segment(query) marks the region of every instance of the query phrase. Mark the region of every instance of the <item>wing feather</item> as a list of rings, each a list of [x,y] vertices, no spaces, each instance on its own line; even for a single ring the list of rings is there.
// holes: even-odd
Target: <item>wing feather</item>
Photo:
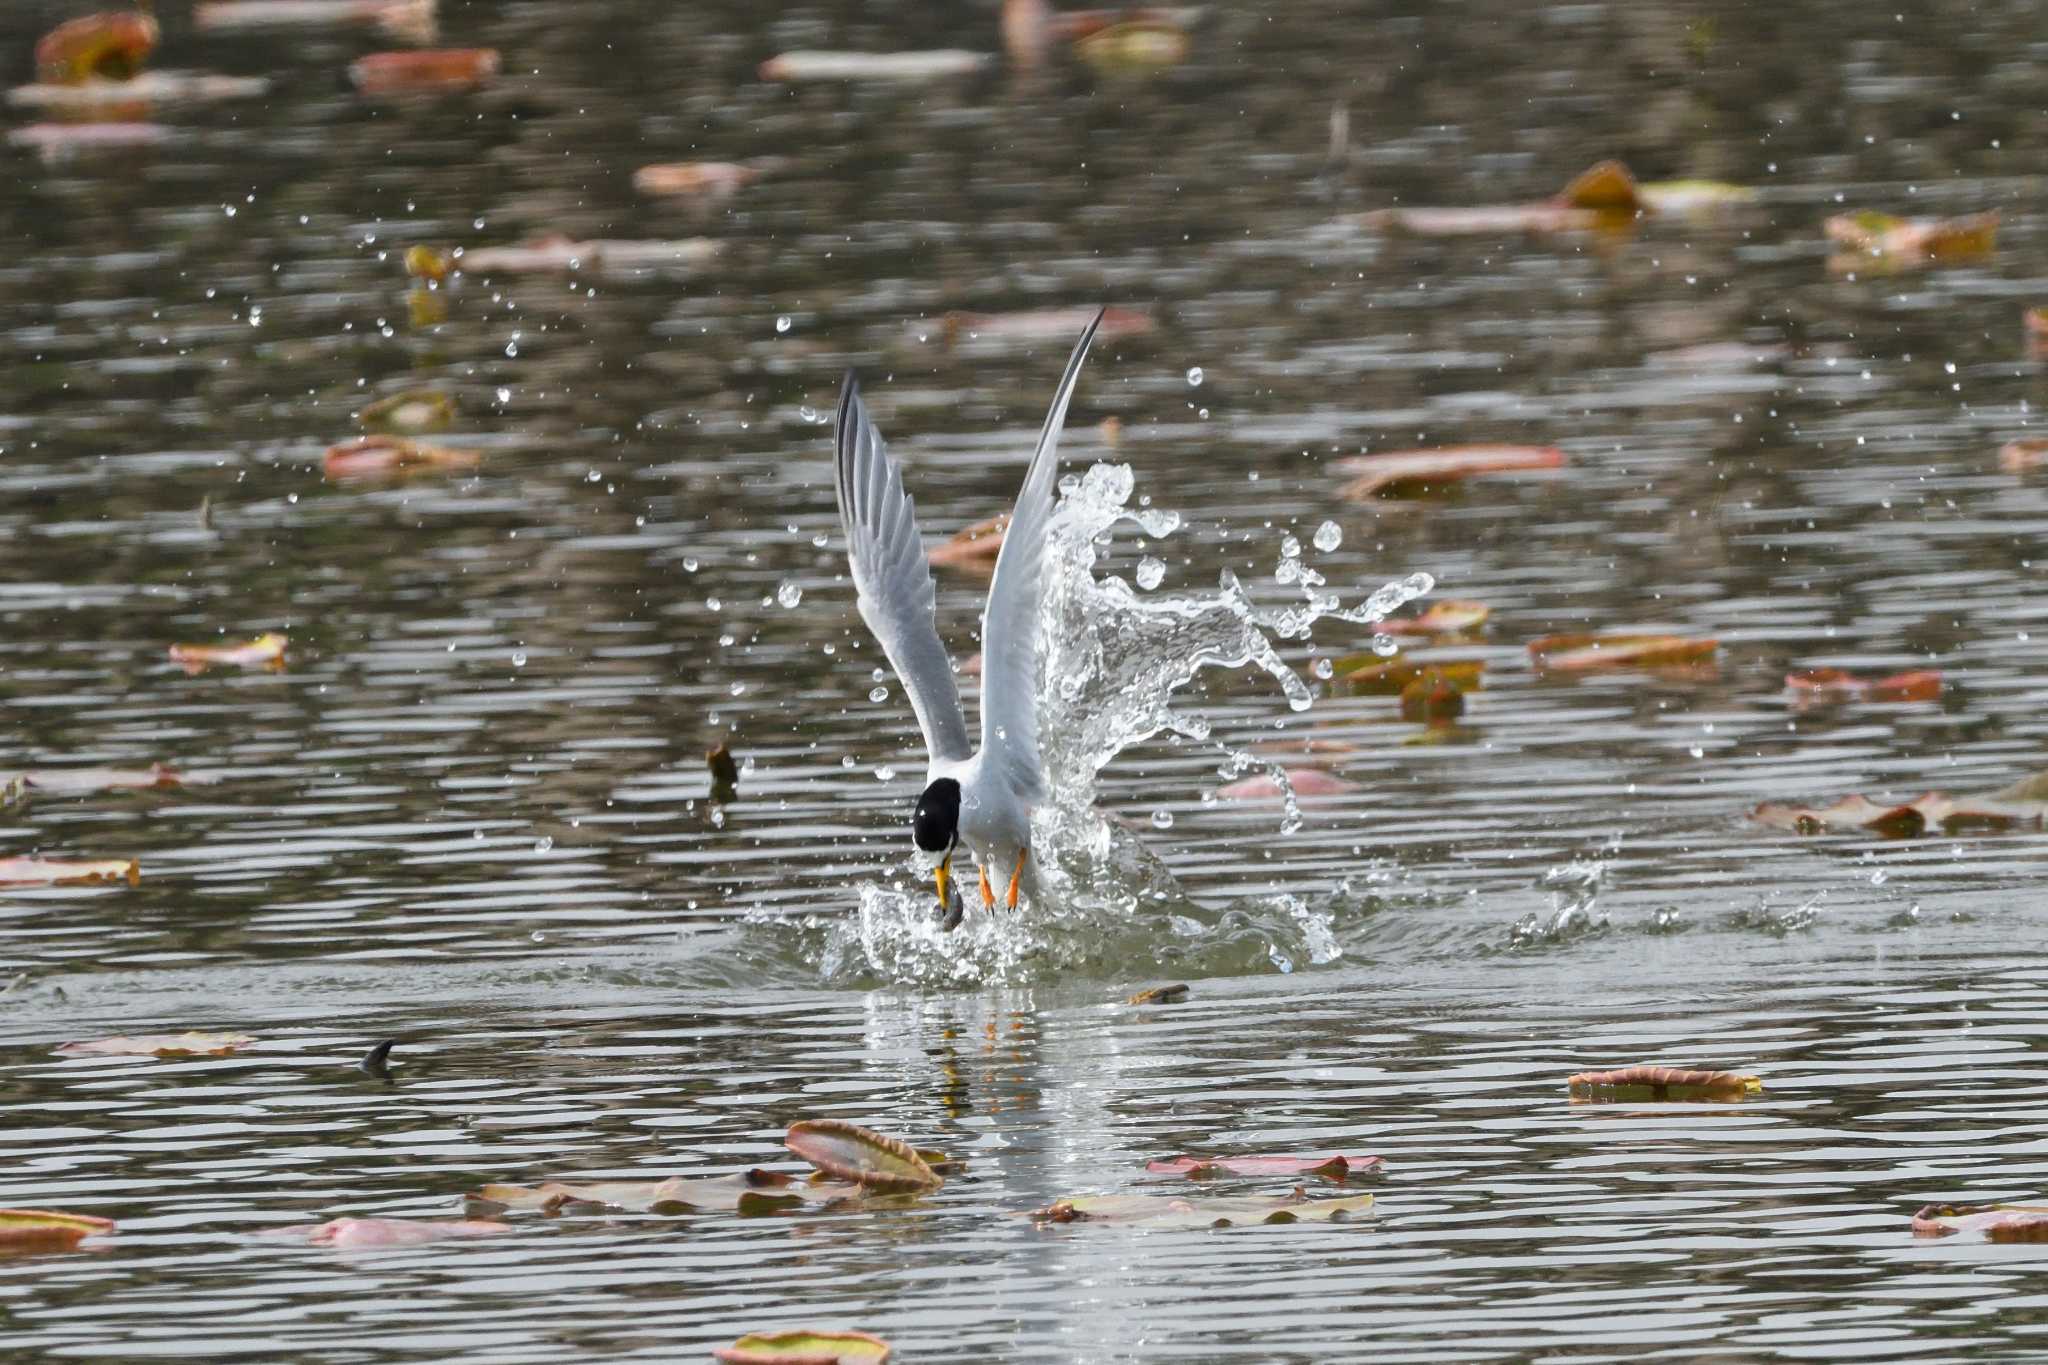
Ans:
[[[916,716],[932,761],[962,761],[971,755],[970,739],[950,659],[934,626],[935,589],[917,526],[914,504],[859,394],[857,379],[849,370],[842,388],[836,423],[836,490],[860,615],[886,655]]]
[[[1034,801],[1042,797],[1043,776],[1037,734],[1037,647],[1045,542],[1055,500],[1058,442],[1081,368],[1103,314],[1099,311],[1077,341],[1054,396],[1000,551],[983,620],[982,772],[1000,777],[1021,800]]]

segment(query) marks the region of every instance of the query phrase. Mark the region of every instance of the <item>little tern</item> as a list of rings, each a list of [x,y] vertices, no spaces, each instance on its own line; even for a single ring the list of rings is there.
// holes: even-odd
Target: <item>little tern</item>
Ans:
[[[1079,337],[1056,390],[1000,549],[982,620],[981,747],[973,749],[952,666],[935,624],[935,590],[911,499],[863,401],[853,371],[845,376],[836,417],[837,496],[860,615],[887,657],[916,716],[928,751],[927,781],[914,809],[912,832],[916,847],[939,858],[934,873],[941,916],[949,929],[960,922],[956,893],[949,897],[953,856],[963,842],[977,863],[984,905],[993,910],[996,899],[989,874],[1009,875],[1005,904],[1014,910],[1030,852],[1031,812],[1045,794],[1037,724],[1037,635],[1046,539],[1054,505],[1058,440],[1082,364],[1103,315],[1100,309]]]

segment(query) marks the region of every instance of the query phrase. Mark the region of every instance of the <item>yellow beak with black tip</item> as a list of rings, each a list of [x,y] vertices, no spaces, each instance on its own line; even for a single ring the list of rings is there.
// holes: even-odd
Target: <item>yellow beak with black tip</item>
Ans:
[[[946,854],[942,857],[935,870],[935,879],[938,902],[942,912],[949,906],[950,866],[954,851],[949,848]]]

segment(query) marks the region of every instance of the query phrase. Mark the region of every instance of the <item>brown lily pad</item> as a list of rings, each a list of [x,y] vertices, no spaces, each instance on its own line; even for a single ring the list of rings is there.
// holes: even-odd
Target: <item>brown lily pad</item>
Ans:
[[[349,68],[350,78],[360,93],[372,97],[410,96],[462,92],[478,88],[496,79],[501,63],[498,50],[487,48],[398,50],[369,54],[354,61]]]
[[[1080,1196],[1058,1200],[1027,1215],[1039,1224],[1102,1223],[1195,1228],[1274,1223],[1347,1221],[1370,1211],[1375,1197],[1368,1194],[1329,1199],[1312,1199],[1299,1187],[1289,1196],[1217,1196],[1187,1197],[1138,1194],[1132,1195]]]
[[[878,1337],[863,1332],[794,1330],[770,1333],[747,1333],[729,1346],[714,1349],[714,1358],[729,1365],[880,1365],[890,1359],[891,1344]]]
[[[1477,444],[1460,446],[1394,451],[1335,460],[1333,469],[1356,476],[1340,490],[1341,497],[1365,502],[1380,497],[1407,496],[1443,489],[1456,482],[1482,474],[1556,469],[1566,465],[1566,455],[1559,447],[1504,444]]]
[[[937,1189],[943,1182],[917,1150],[903,1142],[840,1119],[796,1121],[787,1130],[784,1146],[826,1174],[879,1192],[912,1192]]]
[[[679,1176],[656,1180],[577,1179],[549,1180],[532,1187],[507,1184],[486,1184],[469,1197],[475,1201],[508,1209],[555,1214],[581,1205],[639,1212],[734,1212],[745,1214],[778,1212],[808,1204],[830,1204],[861,1197],[869,1191],[851,1182],[814,1180],[786,1173],[757,1168],[733,1175],[688,1179]]]
[[[1759,1077],[1722,1071],[1638,1065],[1615,1070],[1577,1073],[1568,1078],[1568,1088],[1573,1100],[1636,1101],[1734,1101],[1763,1090]]]
[[[2000,217],[1996,211],[1961,217],[1907,219],[1872,210],[1832,216],[1823,224],[1827,239],[1847,249],[1828,259],[1832,273],[1890,273],[1947,264],[1974,263],[1989,259],[1995,250]]]
[[[1363,653],[1338,659],[1333,664],[1333,672],[1353,692],[1362,695],[1400,696],[1427,674],[1433,674],[1466,692],[1477,690],[1481,685],[1485,665],[1483,660],[1418,661],[1408,658],[1386,660],[1375,654]]]
[[[93,79],[121,82],[136,76],[160,39],[160,28],[154,16],[140,11],[93,13],[67,21],[45,35],[35,47],[35,61],[38,79],[49,84],[74,84]]]
[[[1927,792],[1907,803],[1882,803],[1856,793],[1822,806],[1766,802],[1754,808],[1750,817],[1759,824],[1807,835],[1864,831],[1890,838],[1912,838],[1931,831],[1946,834],[2042,829],[2048,813],[2048,802],[2036,795],[2012,795],[2009,791],[1974,797]]]
[[[1335,1154],[1326,1156],[1295,1156],[1267,1155],[1232,1157],[1211,1157],[1181,1156],[1148,1162],[1146,1168],[1149,1173],[1182,1175],[1192,1179],[1210,1179],[1227,1176],[1316,1176],[1339,1184],[1350,1176],[1379,1170],[1384,1164],[1383,1158],[1376,1156],[1353,1158]]]
[[[455,404],[445,393],[423,389],[400,392],[369,403],[356,414],[359,424],[372,431],[414,435],[444,430],[453,424],[456,414]]]
[[[1385,635],[1410,635],[1431,637],[1470,633],[1479,630],[1490,618],[1490,609],[1482,603],[1452,599],[1444,599],[1435,602],[1414,617],[1385,619],[1377,624],[1376,629]]]
[[[2015,474],[2027,473],[2048,463],[2048,438],[2022,438],[2010,441],[2001,446],[1998,455],[2000,467],[2005,472]]]
[[[689,161],[645,165],[634,172],[633,182],[637,191],[650,196],[718,201],[729,198],[739,190],[757,181],[766,173],[763,167],[747,163],[720,161]]]
[[[1662,634],[1606,633],[1581,632],[1548,636],[1529,642],[1527,648],[1539,670],[1568,673],[1627,668],[1647,669],[1703,663],[1713,658],[1719,646],[1714,639]]]
[[[169,658],[183,666],[188,674],[198,674],[216,665],[277,670],[284,668],[288,638],[279,632],[266,632],[244,643],[228,645],[179,643],[169,646]]]
[[[1191,991],[1187,983],[1172,983],[1139,991],[1129,997],[1127,1003],[1140,1006],[1176,1003],[1186,999]]]
[[[1004,513],[974,523],[963,528],[948,540],[932,548],[927,555],[928,562],[934,565],[977,569],[986,572],[992,572],[1010,521],[1010,514]]]
[[[193,1056],[227,1056],[257,1041],[254,1037],[237,1033],[195,1031],[180,1034],[121,1036],[59,1045],[53,1050],[64,1055],[134,1055],[170,1058]]]
[[[0,887],[15,886],[87,884],[123,881],[133,887],[139,880],[139,865],[135,859],[60,860],[25,857],[0,858]]]
[[[1912,1215],[1912,1230],[1916,1237],[1935,1238],[1966,1234],[1979,1234],[1987,1241],[1995,1243],[2023,1243],[2048,1242],[2048,1205],[2004,1204],[1927,1205]]]
[[[1401,690],[1400,703],[1402,718],[1439,728],[1452,725],[1465,710],[1465,691],[1440,668],[1425,667],[1415,679]]]
[[[0,1208],[0,1255],[73,1251],[85,1237],[109,1235],[116,1230],[116,1223],[103,1217],[48,1210]]]
[[[392,434],[374,433],[335,443],[322,454],[323,477],[336,481],[395,478],[430,472],[470,472],[479,468],[483,457],[478,450],[443,447]]]

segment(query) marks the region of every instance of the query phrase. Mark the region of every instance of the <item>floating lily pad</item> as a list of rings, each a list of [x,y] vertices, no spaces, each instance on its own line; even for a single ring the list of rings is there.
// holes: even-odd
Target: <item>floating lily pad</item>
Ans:
[[[1483,660],[1417,660],[1409,658],[1386,660],[1375,654],[1363,653],[1338,659],[1333,664],[1333,671],[1350,690],[1361,695],[1400,696],[1427,673],[1434,673],[1465,692],[1480,688],[1485,665]]]
[[[729,1346],[714,1349],[714,1358],[729,1365],[879,1365],[889,1359],[892,1348],[885,1340],[866,1333],[800,1330],[769,1333],[748,1333]]]
[[[510,1209],[554,1214],[581,1205],[655,1213],[706,1212],[770,1213],[812,1204],[829,1204],[861,1197],[869,1191],[855,1183],[815,1180],[757,1168],[739,1174],[691,1179],[672,1177],[659,1180],[549,1180],[532,1187],[491,1183],[472,1193],[473,1200]]]
[[[849,81],[921,82],[972,74],[990,64],[991,56],[967,50],[942,50],[869,53],[842,51],[790,51],[763,62],[758,73],[763,80],[782,82]]]
[[[192,15],[194,26],[200,30],[233,31],[364,25],[373,26],[394,37],[417,42],[431,41],[434,32],[435,0],[214,0],[196,5]]]
[[[158,762],[145,769],[86,768],[34,769],[10,773],[0,772],[0,789],[19,783],[23,796],[37,793],[66,796],[83,795],[112,790],[140,790],[183,786],[186,780],[180,773]]]
[[[481,467],[482,453],[473,449],[443,447],[401,436],[378,433],[345,440],[327,448],[322,457],[323,476],[336,481],[403,477],[428,472],[469,472]]]
[[[139,865],[135,859],[61,860],[28,857],[0,858],[0,886],[19,886],[65,884],[83,884],[124,881],[133,886],[139,881]]]
[[[1712,660],[1718,648],[1717,640],[1666,634],[1602,633],[1581,632],[1548,636],[1529,642],[1527,648],[1538,668],[1553,672],[1580,672],[1624,668],[1653,668],[1696,664]]]
[[[1908,219],[1873,211],[1861,211],[1827,218],[1823,228],[1829,240],[1848,249],[1830,258],[1828,268],[1836,274],[1869,273],[1883,274],[1947,264],[1972,263],[1988,260],[1995,250],[2000,217],[1996,211],[1961,217]]]
[[[1822,668],[1789,673],[1784,683],[1796,706],[1810,706],[1846,702],[1924,702],[1938,700],[1943,690],[1943,675],[1937,670],[1916,670],[1872,678],[1859,678],[1839,668]]]
[[[456,415],[454,403],[446,394],[432,390],[411,390],[391,395],[368,404],[358,414],[358,422],[366,428],[377,431],[414,435],[443,430],[452,425]]]
[[[169,659],[184,666],[188,673],[196,674],[215,666],[230,666],[276,670],[284,668],[288,637],[278,632],[266,632],[244,643],[228,645],[179,643],[169,647]]]
[[[1343,458],[1334,462],[1332,468],[1356,476],[1339,491],[1342,497],[1363,501],[1381,497],[1405,496],[1442,489],[1454,483],[1482,474],[1556,469],[1566,465],[1566,455],[1559,447],[1503,444],[1476,444],[1429,449],[1405,450]]]
[[[1041,1225],[1085,1222],[1192,1228],[1274,1223],[1347,1221],[1370,1211],[1375,1197],[1369,1194],[1329,1199],[1312,1199],[1298,1188],[1289,1196],[1206,1196],[1192,1198],[1141,1194],[1084,1196],[1058,1200],[1027,1215]]]
[[[1927,1205],[1913,1215],[1912,1230],[1916,1236],[1935,1238],[1977,1233],[1987,1241],[1997,1243],[2048,1242],[2048,1205],[2010,1204],[1982,1204],[1978,1205]]]
[[[1381,634],[1433,636],[1470,633],[1482,627],[1490,617],[1490,608],[1479,602],[1444,599],[1434,602],[1417,616],[1406,618],[1389,618],[1378,623],[1376,628]]]
[[[372,53],[356,60],[349,66],[349,75],[358,90],[366,96],[381,97],[454,93],[475,89],[496,79],[500,69],[500,53],[490,48],[434,49]]]
[[[452,1240],[469,1240],[512,1232],[509,1224],[483,1220],[428,1220],[344,1217],[317,1224],[296,1225],[264,1230],[258,1235],[285,1240],[302,1241],[310,1245],[360,1250],[406,1247]]]
[[[1180,1002],[1188,997],[1190,989],[1186,983],[1173,983],[1139,991],[1128,998],[1127,1004],[1136,1005],[1155,1005]]]
[[[963,528],[948,540],[930,550],[927,555],[928,562],[938,566],[970,567],[986,572],[992,572],[1010,521],[1010,514],[1004,513],[974,523]]]
[[[0,1209],[0,1254],[22,1254],[73,1250],[85,1237],[112,1234],[117,1226],[112,1220],[97,1216],[36,1209]]]
[[[1625,1101],[1724,1101],[1737,1100],[1762,1091],[1759,1077],[1723,1071],[1639,1065],[1613,1070],[1573,1074],[1567,1082],[1572,1098]]]
[[[826,1174],[880,1192],[911,1192],[937,1189],[943,1182],[916,1149],[901,1141],[839,1119],[804,1120],[789,1125],[784,1146]]]
[[[1227,1176],[1295,1176],[1312,1175],[1340,1183],[1350,1176],[1379,1170],[1384,1164],[1383,1158],[1376,1156],[1349,1158],[1340,1154],[1322,1156],[1261,1155],[1233,1157],[1211,1157],[1181,1156],[1148,1162],[1146,1168],[1149,1173],[1183,1175],[1192,1179],[1210,1179]]]
[[[67,21],[45,35],[35,47],[35,62],[39,80],[48,83],[80,83],[94,78],[119,83],[136,76],[160,39],[160,27],[152,15],[138,11],[89,14]]]
[[[189,1056],[227,1056],[257,1041],[254,1037],[238,1033],[194,1031],[180,1034],[121,1036],[59,1045],[54,1051],[69,1055],[142,1055],[170,1058]]]

